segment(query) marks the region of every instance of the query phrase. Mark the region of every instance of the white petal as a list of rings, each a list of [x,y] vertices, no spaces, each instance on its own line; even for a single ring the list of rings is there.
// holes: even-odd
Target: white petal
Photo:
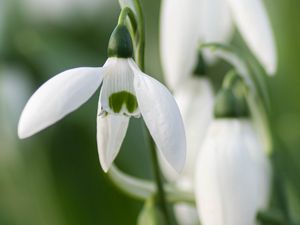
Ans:
[[[126,102],[124,101],[119,111],[116,112],[110,105],[110,99],[112,95],[120,93],[129,94],[135,99],[134,82],[134,73],[130,66],[133,61],[131,58],[118,58],[112,57],[114,58],[109,58],[103,67],[103,74],[104,78],[101,90],[101,96],[100,94],[101,104],[102,108],[107,112],[114,114],[118,114],[123,115],[123,114],[135,116],[139,116],[138,108],[134,108],[131,112],[126,105]]]
[[[102,82],[101,68],[86,68],[82,67],[68,70],[61,73],[55,76],[42,85],[32,96],[27,103],[21,115],[18,128],[18,134],[20,138],[25,138],[30,136],[53,124],[68,114],[76,109],[89,99]]]
[[[125,116],[113,115],[109,114],[105,115],[99,115],[101,106],[99,108],[97,118],[97,143],[100,162],[102,169],[106,172],[108,171],[112,163],[116,157],[120,149],[127,130],[129,121],[129,117]]]
[[[214,100],[213,91],[209,80],[205,78],[193,77],[189,77],[174,93],[174,95],[179,107],[183,120],[186,132],[187,144],[187,150],[186,161],[184,169],[179,179],[173,169],[164,163],[161,164],[162,171],[168,180],[173,180],[177,179],[180,181],[183,176],[189,177],[190,182],[193,184],[194,180],[194,175],[196,156],[200,151],[203,140],[208,128],[212,118],[213,104]]]
[[[227,3],[223,0],[200,0],[200,4],[199,13],[200,17],[199,26],[199,33],[201,42],[216,42],[227,43],[231,37],[233,32],[233,24],[231,16],[230,8],[229,8]]]
[[[266,10],[261,0],[227,0],[231,7],[236,24],[238,28],[249,47],[264,67],[268,74],[272,75],[276,72],[277,66],[277,56],[275,43],[271,26]]]
[[[255,224],[255,220],[257,211],[266,207],[269,199],[270,181],[270,167],[269,162],[263,152],[262,146],[254,131],[254,128],[249,120],[229,119],[217,119],[212,124],[208,133],[197,162],[196,185],[195,187],[197,207],[203,225],[250,225]]]
[[[138,71],[135,73],[134,84],[138,103],[140,111],[149,130],[159,150],[169,164],[179,173],[184,167],[186,150],[186,141],[183,123],[178,107],[171,93],[161,83],[147,75]]]
[[[223,43],[228,43],[233,35],[233,23],[231,15],[230,9],[226,1],[222,0],[199,0],[200,5],[198,15],[199,13],[199,40],[203,43],[210,43],[214,42]],[[212,64],[216,61],[216,57],[204,48],[203,52],[205,57],[206,62]]]
[[[176,87],[192,73],[197,59],[197,49],[199,40],[198,33],[199,13],[198,0],[163,0],[161,8],[161,19],[160,30],[161,56],[162,64],[164,71],[166,81],[169,87],[175,90]]]

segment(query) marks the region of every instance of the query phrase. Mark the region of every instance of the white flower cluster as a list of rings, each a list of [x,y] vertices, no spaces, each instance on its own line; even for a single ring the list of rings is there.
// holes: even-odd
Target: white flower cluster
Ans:
[[[182,203],[175,205],[176,216],[180,224],[193,225],[201,224],[206,225],[256,225],[256,213],[267,206],[270,192],[271,174],[270,163],[256,129],[251,118],[213,118],[213,110],[214,100],[213,91],[207,76],[194,76],[194,69],[197,63],[197,53],[201,44],[208,43],[228,43],[232,38],[235,26],[252,52],[268,74],[272,75],[276,72],[277,58],[274,38],[266,10],[261,0],[163,0],[161,11],[161,56],[166,82],[172,88],[182,114],[187,136],[187,158],[186,165],[182,173],[176,176],[173,170],[162,163],[163,170],[169,181],[173,181],[179,189],[194,193],[196,200],[196,207]],[[211,64],[216,61],[215,57],[208,52],[201,50],[206,63]]]

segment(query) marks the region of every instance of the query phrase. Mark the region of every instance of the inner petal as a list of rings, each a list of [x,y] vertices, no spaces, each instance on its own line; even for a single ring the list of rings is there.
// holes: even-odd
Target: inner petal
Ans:
[[[116,114],[121,114],[131,116],[139,116],[140,113],[138,109],[138,105],[135,93],[133,84],[134,76],[133,72],[128,63],[128,59],[113,58],[109,58],[107,62],[104,67],[105,70],[104,75],[103,85],[101,91],[101,100],[102,110],[109,113]]]

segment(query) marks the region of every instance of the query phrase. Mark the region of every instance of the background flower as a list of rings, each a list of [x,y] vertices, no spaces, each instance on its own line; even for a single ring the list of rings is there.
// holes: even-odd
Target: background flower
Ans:
[[[22,191],[20,195],[7,195],[2,184],[0,187],[1,202],[0,207],[0,224],[21,225],[60,224],[52,219],[62,218],[63,224],[82,225],[90,225],[101,224],[113,225],[118,224],[131,225],[135,224],[142,205],[138,202],[120,194],[100,172],[98,156],[96,150],[95,132],[96,126],[95,121],[96,107],[98,98],[95,96],[83,107],[55,126],[29,140],[19,141],[15,133],[14,145],[17,145],[20,158],[24,160],[27,170],[13,176],[14,181],[5,187],[9,192],[16,188]],[[117,1],[104,0],[110,4],[105,10],[95,14],[96,19],[87,19],[76,15],[67,26],[60,19],[50,23],[42,19],[33,23],[20,15],[17,8],[12,8],[12,14],[7,15],[5,20],[9,29],[2,34],[5,38],[4,51],[0,52],[1,66],[9,64],[18,64],[28,72],[21,76],[26,77],[31,87],[29,93],[31,93],[53,75],[67,68],[86,65],[87,66],[100,65],[105,62],[107,42],[114,26],[119,12]],[[272,110],[271,122],[279,133],[279,137],[286,147],[282,151],[281,160],[283,167],[281,171],[289,183],[290,206],[295,217],[299,217],[299,194],[300,186],[299,179],[300,169],[298,165],[300,158],[299,146],[300,124],[299,86],[300,82],[299,50],[300,46],[299,10],[300,4],[298,0],[274,1],[265,0],[265,4],[271,19],[278,47],[279,60],[278,71],[278,76],[271,79],[267,78],[270,91]],[[141,123],[134,119],[129,127],[126,139],[116,160],[117,165],[129,173],[144,178],[151,178],[151,168],[148,161],[149,157],[147,151],[141,151],[145,146]],[[149,1],[141,0],[145,12],[146,32],[146,71],[151,74],[155,74],[159,80],[163,82],[163,73],[160,66],[158,32],[160,1],[156,0]],[[52,192],[46,191],[50,185],[40,185],[41,189],[35,189],[35,184],[52,181]],[[218,64],[218,70],[212,75],[216,77],[223,74],[226,66]],[[241,46],[239,37],[235,36],[233,41],[236,46]],[[47,208],[48,204],[59,213],[59,217],[52,213],[53,211]],[[4,139],[0,144],[0,152],[8,142]],[[20,110],[25,104],[26,98],[21,104],[15,103]],[[12,178],[4,169],[3,173]],[[1,176],[1,184],[5,181]],[[18,124],[16,118],[13,124]],[[0,72],[1,78],[4,73]],[[9,201],[9,211],[7,201]]]

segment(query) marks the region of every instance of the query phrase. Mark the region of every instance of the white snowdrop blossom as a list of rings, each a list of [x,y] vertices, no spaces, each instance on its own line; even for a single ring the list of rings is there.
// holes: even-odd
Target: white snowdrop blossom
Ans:
[[[187,77],[191,75],[197,59],[197,47],[202,43],[215,42],[226,43],[230,41],[234,30],[233,25],[237,27],[246,43],[270,76],[276,72],[277,60],[276,48],[272,30],[268,16],[262,0],[184,0],[163,0],[161,8],[161,21],[160,28],[161,54],[162,64],[168,85],[173,89],[177,88],[182,82]],[[206,60],[211,61],[211,56],[205,51]]]
[[[195,181],[196,202],[202,225],[252,225],[256,224],[256,213],[267,206],[269,197],[271,173],[269,161],[263,150],[262,144],[257,135],[250,119],[232,118],[220,118],[214,120],[210,127],[197,160],[197,167]]]
[[[176,101],[166,87],[156,80],[142,72],[131,57],[133,52],[130,34],[125,26],[118,26],[113,33],[110,40],[108,51],[109,57],[103,67],[84,67],[67,70],[55,76],[49,80],[38,89],[28,101],[23,111],[19,122],[18,133],[20,138],[26,138],[53,124],[68,114],[76,109],[89,99],[102,83],[100,93],[97,117],[97,140],[100,162],[104,171],[108,171],[111,164],[116,157],[119,151],[128,127],[129,120],[131,116],[138,117],[142,115],[151,135],[156,143],[158,149],[165,159],[176,171],[180,172],[184,166],[186,145],[184,126]]]
[[[194,182],[196,158],[201,149],[202,143],[210,123],[212,119],[213,113],[214,94],[209,79],[205,75],[201,77],[194,76],[190,77],[175,91],[174,96],[178,104],[183,120],[186,132],[187,144],[186,164],[181,174],[179,175],[170,167],[166,163],[162,162],[161,167],[164,174],[169,181],[173,181],[177,188],[183,191],[194,193]],[[175,205],[175,215],[179,223],[180,224],[191,225],[195,225],[199,222],[196,208],[188,204],[181,203]]]

